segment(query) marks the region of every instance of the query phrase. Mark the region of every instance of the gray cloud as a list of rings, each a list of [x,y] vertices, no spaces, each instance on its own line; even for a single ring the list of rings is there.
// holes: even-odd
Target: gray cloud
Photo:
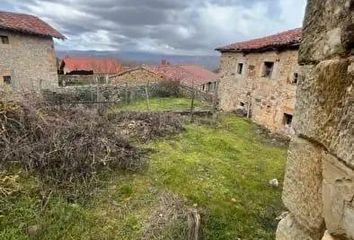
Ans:
[[[20,0],[15,2],[11,0],[3,0],[0,4],[1,9],[24,12],[37,15],[57,28],[69,38],[64,42],[58,42],[57,47],[61,49],[96,50],[117,50],[146,51],[164,53],[187,54],[212,54],[215,47],[233,42],[255,37],[297,27],[301,25],[304,8],[305,0]]]

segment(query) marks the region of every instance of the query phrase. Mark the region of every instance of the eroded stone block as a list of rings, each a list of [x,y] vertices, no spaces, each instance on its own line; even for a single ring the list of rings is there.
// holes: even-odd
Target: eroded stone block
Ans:
[[[284,184],[283,197],[283,201],[285,205],[294,215],[299,222],[303,225],[315,232],[321,231],[323,226],[322,207],[322,169],[321,165],[322,149],[319,147],[314,145],[306,140],[298,138],[294,138],[290,145],[289,150]]]
[[[323,240],[338,240],[332,236],[327,232],[329,231],[326,231],[322,239]]]
[[[316,240],[314,239],[318,240],[321,238],[311,236],[307,230],[302,227],[296,221],[293,215],[289,214],[288,216],[280,221],[276,234],[276,239],[279,240]]]
[[[299,52],[299,62],[305,64],[317,62],[339,55],[343,56],[350,53],[353,41],[353,37],[348,34],[352,28],[353,18],[352,0],[309,0],[308,3],[306,17],[305,15],[303,40]]]
[[[295,130],[298,135],[302,135],[308,139],[312,139],[321,144],[332,153],[337,156],[351,166],[354,167],[354,159],[353,155],[354,141],[354,77],[352,69],[353,59],[343,60],[337,59],[322,62],[316,66],[307,66],[303,68],[306,73],[306,79],[299,84],[297,92],[297,113],[295,114],[294,125]]]
[[[335,157],[328,153],[324,155],[323,162],[323,185],[322,189],[323,193],[323,213],[328,231],[334,236],[346,236],[347,239],[354,239],[354,170],[353,170],[342,163]]]

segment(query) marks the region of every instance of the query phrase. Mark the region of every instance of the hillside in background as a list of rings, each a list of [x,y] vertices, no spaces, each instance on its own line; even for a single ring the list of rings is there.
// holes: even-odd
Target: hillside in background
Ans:
[[[116,58],[120,59],[123,63],[130,64],[159,64],[163,58],[165,59],[173,64],[196,64],[201,65],[205,67],[210,70],[214,70],[218,68],[219,62],[219,56],[215,55],[205,56],[198,56],[176,55],[156,54],[152,53],[140,52],[118,51],[78,51],[57,51],[57,57],[62,58],[68,56],[103,57]]]

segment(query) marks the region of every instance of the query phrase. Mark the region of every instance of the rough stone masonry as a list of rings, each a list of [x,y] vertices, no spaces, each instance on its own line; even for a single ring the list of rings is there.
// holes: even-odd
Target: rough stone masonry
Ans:
[[[304,77],[298,84],[296,110],[294,122],[296,134],[290,146],[284,184],[283,199],[285,205],[291,213],[279,223],[277,234],[277,240],[287,240],[354,239],[354,160],[353,156],[354,142],[354,88],[354,0],[309,0],[305,16],[303,38],[299,53],[299,64],[303,65]]]
[[[5,84],[3,81],[3,76],[11,76],[11,87],[16,90],[34,90],[42,88],[47,88],[52,89],[58,85],[58,78],[56,64],[56,58],[53,39],[50,37],[44,37],[2,30],[0,28],[0,35],[9,37],[9,44],[0,44],[0,87]]]

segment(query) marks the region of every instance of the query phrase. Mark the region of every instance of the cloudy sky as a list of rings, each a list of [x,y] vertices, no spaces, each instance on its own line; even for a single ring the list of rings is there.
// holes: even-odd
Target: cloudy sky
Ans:
[[[37,15],[63,33],[68,38],[65,42],[57,41],[56,47],[61,50],[123,50],[173,54],[206,55],[213,54],[213,48],[230,43],[277,32],[301,26],[303,17],[306,0],[0,0],[0,10],[17,11]]]

